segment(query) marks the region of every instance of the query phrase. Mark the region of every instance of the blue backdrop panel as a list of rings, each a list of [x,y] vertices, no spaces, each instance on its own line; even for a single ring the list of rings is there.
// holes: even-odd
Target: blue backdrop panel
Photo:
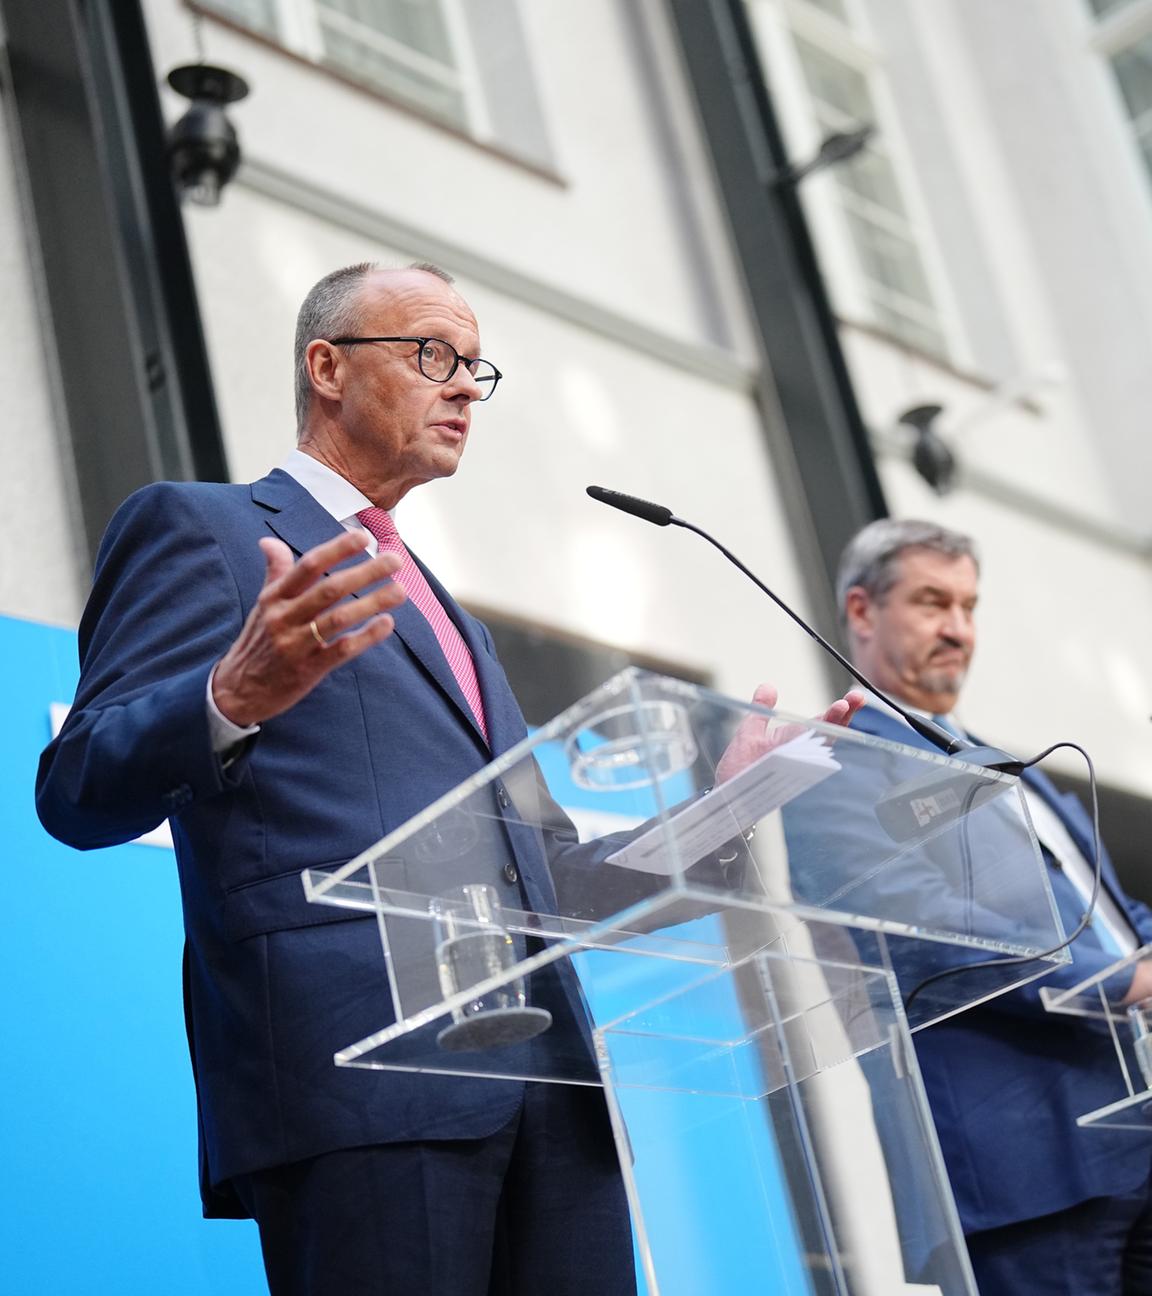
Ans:
[[[785,1177],[766,1110],[760,1105],[698,1094],[622,1089],[617,1096],[636,1151],[632,1167],[646,1211],[653,1250],[672,1290],[678,1293],[722,1292],[726,1296],[807,1296],[811,1291]],[[552,794],[568,811],[592,810],[603,816],[611,800],[601,791],[591,792],[572,781],[563,744],[547,743],[536,752]],[[626,992],[606,988],[594,971],[595,952],[575,956],[592,1014],[600,1022],[614,1021],[631,1006]],[[720,982],[710,1000],[715,1038],[740,1038],[746,1026],[733,981]],[[681,966],[669,962],[660,972],[644,971],[644,989],[654,1001],[685,989]],[[706,943],[723,943],[721,920],[709,916],[668,930],[668,934]],[[660,795],[665,807],[673,807],[693,795],[694,784],[686,773],[661,780]],[[654,794],[649,804],[638,807],[634,795],[625,799],[629,812],[653,815],[659,810]],[[685,1004],[680,1014],[686,1033],[691,1035],[691,1007]],[[666,1018],[675,1030],[677,1013],[673,1007]]]
[[[77,680],[75,633],[0,617],[0,674],[5,722],[0,739],[0,805],[4,898],[0,910],[0,1019],[5,1024],[0,1070],[0,1139],[5,1167],[0,1186],[0,1289],[21,1296],[89,1296],[93,1293],[246,1296],[264,1289],[256,1229],[249,1222],[203,1222],[198,1198],[194,1096],[184,1036],[181,996],[182,931],[176,870],[170,850],[139,844],[80,854],[53,841],[39,828],[32,799],[38,753],[50,737],[49,704],[71,701]]]
[[[0,616],[0,665],[5,723],[0,732],[0,856],[4,894],[0,912],[0,1019],[5,1027],[0,1059],[0,1139],[5,1173],[0,1181],[0,1289],[22,1296],[87,1296],[98,1291],[134,1296],[247,1296],[264,1289],[257,1233],[251,1222],[202,1221],[197,1188],[194,1095],[184,1036],[181,996],[182,927],[176,870],[170,849],[138,844],[80,854],[51,840],[40,827],[32,803],[37,756],[50,737],[50,705],[71,701],[77,678],[75,632]],[[750,1219],[728,1218],[724,1243],[709,1256],[683,1256],[684,1266],[729,1267],[728,1293],[769,1290],[806,1291],[783,1183],[749,1185],[749,1201],[770,1199],[778,1232],[771,1262],[749,1266]],[[726,1117],[727,1122],[701,1120],[699,1146],[668,1147],[668,1161],[654,1169],[670,1194],[684,1174],[696,1178],[723,1161],[726,1139],[735,1154],[746,1141],[772,1139],[765,1125]],[[564,801],[579,807],[582,794],[573,786]],[[688,789],[668,788],[673,802]]]

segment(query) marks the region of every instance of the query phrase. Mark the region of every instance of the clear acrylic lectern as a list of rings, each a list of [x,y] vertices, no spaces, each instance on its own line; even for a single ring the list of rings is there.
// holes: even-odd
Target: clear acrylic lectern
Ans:
[[[630,669],[617,676],[347,865],[304,874],[309,899],[375,913],[382,937],[381,1030],[337,1053],[336,1065],[605,1085],[651,1295],[774,1290],[787,1293],[975,1292],[911,1049],[903,998],[911,995],[915,1027],[939,1019],[1050,970],[1063,934],[1016,780],[835,727],[785,717],[681,682]]]

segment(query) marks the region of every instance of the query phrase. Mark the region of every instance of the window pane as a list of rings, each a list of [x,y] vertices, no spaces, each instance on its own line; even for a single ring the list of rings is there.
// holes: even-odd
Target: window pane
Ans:
[[[449,34],[445,23],[440,0],[319,0],[322,21],[325,9],[343,14],[370,29],[394,40],[449,67],[453,66]]]
[[[465,126],[467,119],[463,96],[459,91],[420,74],[366,45],[344,32],[325,27],[323,31],[326,56],[330,63],[365,83],[394,95],[454,125]]]
[[[898,183],[890,159],[871,145],[854,157],[838,165],[837,178],[844,187],[861,198],[903,217],[905,210]]]
[[[1152,108],[1152,35],[1113,56],[1113,64],[1123,97],[1126,103],[1130,117],[1137,118]]]
[[[893,290],[927,306],[931,304],[931,295],[918,251],[910,238],[883,227],[857,212],[848,209],[846,215],[865,276],[884,288]]]
[[[453,61],[450,41],[439,0],[323,0],[317,6],[327,61],[358,79],[409,102],[454,126],[467,126],[466,102]]]
[[[201,0],[204,7],[254,30],[270,35],[276,34],[275,0]]]
[[[810,5],[820,9],[845,22],[849,20],[842,0],[805,0]]]
[[[1117,10],[1132,2],[1132,0],[1088,0],[1090,7],[1097,16],[1102,16],[1115,10]]]
[[[875,323],[894,336],[913,346],[930,354],[943,357],[947,354],[944,339],[937,329],[923,321],[902,312],[888,304],[880,302],[872,302]]]
[[[871,122],[875,116],[865,77],[861,73],[802,38],[795,37],[795,44],[802,70],[810,92],[818,107],[830,108],[838,126]]]
[[[1134,132],[1143,162],[1152,179],[1152,113],[1140,121],[1134,124]]]
[[[937,355],[947,354],[925,269],[911,230],[895,167],[883,147],[872,147],[837,165],[834,172],[844,214],[873,320],[887,331],[913,345]],[[867,76],[826,49],[792,33],[802,72],[811,94],[815,119],[825,134],[875,122],[876,114]]]

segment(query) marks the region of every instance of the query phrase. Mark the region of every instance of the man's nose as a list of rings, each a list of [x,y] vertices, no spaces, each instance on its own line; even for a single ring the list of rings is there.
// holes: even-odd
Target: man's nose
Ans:
[[[448,399],[461,401],[467,403],[481,400],[484,394],[482,389],[469,369],[463,364],[459,364],[455,372],[445,385],[446,389],[445,394]]]
[[[948,609],[941,631],[944,636],[965,647],[971,647],[974,641],[974,626],[971,612],[959,605],[955,605]]]

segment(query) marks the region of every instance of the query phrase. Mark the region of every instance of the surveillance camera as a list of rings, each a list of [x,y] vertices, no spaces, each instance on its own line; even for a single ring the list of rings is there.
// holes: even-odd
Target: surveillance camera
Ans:
[[[917,433],[911,456],[913,466],[925,482],[942,497],[953,488],[957,467],[955,455],[933,426],[944,409],[940,405],[926,404],[911,408],[899,416],[897,422],[912,428]]]
[[[191,100],[191,107],[169,130],[167,150],[173,180],[181,196],[201,205],[214,206],[219,203],[222,190],[235,174],[241,158],[236,132],[225,112],[226,105],[246,97],[249,87],[241,77],[224,69],[205,64],[177,67],[167,76],[168,84],[178,93]]]

